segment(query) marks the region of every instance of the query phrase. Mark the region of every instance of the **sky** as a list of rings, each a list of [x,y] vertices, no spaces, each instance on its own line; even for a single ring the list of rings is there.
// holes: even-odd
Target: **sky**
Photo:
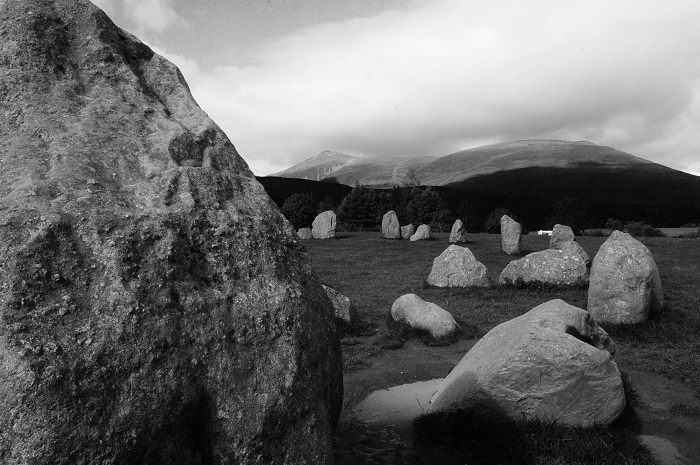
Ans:
[[[355,156],[441,156],[485,144],[526,139],[586,140],[700,176],[700,26],[700,1],[694,0],[247,0],[92,0],[118,24],[180,67],[197,102],[225,132],[256,175],[273,174],[329,149]]]

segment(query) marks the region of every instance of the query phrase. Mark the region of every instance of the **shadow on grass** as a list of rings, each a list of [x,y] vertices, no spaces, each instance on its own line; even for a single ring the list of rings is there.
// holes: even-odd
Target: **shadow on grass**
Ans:
[[[640,444],[637,436],[642,426],[634,410],[636,394],[631,386],[625,381],[625,389],[628,400],[626,411],[611,427],[596,426],[591,428],[577,428],[544,421],[515,421],[490,409],[486,412],[467,411],[461,410],[430,413],[416,418],[413,423],[414,441],[414,453],[423,459],[414,463],[472,464],[608,464],[651,465],[655,463],[650,452]]]
[[[481,329],[462,320],[456,319],[461,329],[445,337],[439,338],[433,338],[427,330],[415,329],[403,322],[398,322],[393,319],[390,314],[386,316],[386,325],[387,331],[378,337],[374,344],[379,347],[385,350],[394,350],[402,348],[408,339],[418,339],[427,346],[434,347],[445,346],[453,344],[459,340],[478,338],[485,334]]]

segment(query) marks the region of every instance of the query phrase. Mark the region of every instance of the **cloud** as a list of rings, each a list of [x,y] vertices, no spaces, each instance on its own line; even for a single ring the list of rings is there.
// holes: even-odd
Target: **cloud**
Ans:
[[[161,33],[168,29],[171,25],[178,24],[184,25],[188,22],[176,13],[173,7],[171,6],[172,0],[91,0],[91,2],[102,9],[112,18],[118,16],[118,12],[122,12],[134,23],[141,33],[152,32],[157,33]]]
[[[204,72],[193,62],[183,71],[199,104],[220,124],[258,175],[284,168],[328,148],[356,155],[442,155],[483,143],[528,138],[586,139],[682,169],[698,170],[700,110],[700,32],[695,23],[700,14],[700,3],[694,1],[640,2],[632,0],[571,2],[549,0],[472,2],[460,0],[436,0],[417,3],[416,8],[382,12],[372,17],[318,25],[267,45],[255,60],[256,66],[226,65]],[[147,0],[144,5],[168,3]]]

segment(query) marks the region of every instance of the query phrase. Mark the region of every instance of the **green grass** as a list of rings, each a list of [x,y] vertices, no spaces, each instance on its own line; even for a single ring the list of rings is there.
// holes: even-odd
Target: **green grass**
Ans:
[[[349,329],[342,341],[346,373],[370,367],[374,358],[399,350],[412,338],[415,344],[432,344],[426,337],[389,324],[387,316],[395,299],[406,293],[413,293],[450,311],[458,322],[469,329],[456,337],[471,344],[495,326],[520,315],[546,301],[558,298],[585,309],[587,301],[587,287],[563,288],[537,287],[516,288],[497,286],[498,276],[508,262],[520,257],[507,256],[501,250],[500,235],[471,234],[466,245],[488,269],[491,288],[454,289],[437,288],[424,285],[434,260],[448,245],[447,234],[437,234],[437,240],[415,242],[381,239],[379,233],[344,233],[336,240],[303,242],[311,257],[316,274],[320,281],[351,297],[363,323],[360,329]],[[616,360],[622,369],[636,369],[654,373],[684,383],[700,396],[700,253],[700,244],[697,240],[664,238],[640,238],[650,249],[659,267],[666,303],[662,314],[642,324],[630,326],[603,326],[617,343]],[[650,463],[647,456],[637,450],[637,441],[629,438],[630,426],[623,423],[621,427],[602,430],[551,430],[552,426],[543,424],[517,425],[517,432],[528,452],[519,449],[515,454],[529,457],[526,461],[507,461],[502,463],[630,463]],[[369,463],[433,463],[421,461],[425,454],[446,454],[443,460],[434,463],[464,463],[450,459],[461,456],[459,450],[429,450],[441,436],[448,440],[444,431],[431,439],[430,427],[419,428],[416,441],[398,440],[390,434],[364,441],[379,441],[383,459]],[[523,238],[523,254],[548,248],[548,237],[529,235]],[[606,238],[599,237],[578,237],[578,242],[592,258]],[[616,461],[606,462],[604,449],[592,447],[599,442],[614,445]],[[468,425],[470,420],[462,414],[449,420],[454,424]],[[498,443],[500,439],[487,433],[481,440],[485,444]],[[480,462],[470,456],[469,463],[496,463],[484,452],[484,461]],[[693,417],[698,414],[679,405],[677,411]],[[341,464],[343,456],[348,458],[347,450],[340,446]],[[568,457],[555,455],[557,450],[567,450]],[[435,351],[446,351],[450,347],[434,347]],[[599,451],[586,456],[588,449]],[[574,449],[564,448],[571,443]],[[553,437],[554,444],[547,443]]]

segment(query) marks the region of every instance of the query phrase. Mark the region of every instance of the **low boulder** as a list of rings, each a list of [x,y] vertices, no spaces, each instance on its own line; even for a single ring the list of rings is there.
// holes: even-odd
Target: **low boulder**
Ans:
[[[646,246],[625,232],[615,231],[601,246],[592,263],[588,296],[588,310],[598,322],[632,324],[647,320],[649,314],[660,311],[664,303],[663,291],[658,269],[652,254]]]
[[[383,215],[382,222],[382,237],[392,239],[401,239],[401,229],[399,221],[395,212],[393,211],[389,211]]]
[[[590,266],[591,260],[588,254],[584,250],[581,245],[574,241],[570,241],[566,242],[558,243],[556,249],[566,252],[576,253],[583,259],[587,266]]]
[[[538,283],[544,283],[562,286],[578,285],[586,282],[588,278],[588,271],[585,260],[575,248],[568,247],[564,250],[549,249],[529,254],[518,260],[511,261],[502,272],[499,278],[499,284],[508,285]]]
[[[415,294],[406,294],[396,299],[391,308],[391,315],[394,321],[403,323],[414,329],[421,330],[428,332],[433,339],[440,339],[451,336],[456,332],[462,329],[450,313],[433,303],[425,301]]]
[[[315,239],[327,239],[335,237],[336,221],[336,214],[330,210],[321,213],[317,215],[312,224],[312,237]]]
[[[415,228],[413,224],[409,224],[400,228],[401,232],[401,237],[405,239],[410,239],[410,238],[415,232]]]
[[[343,294],[332,288],[325,285],[322,285],[333,305],[336,318],[337,318],[349,324],[354,324],[357,320],[357,311],[349,298]]]
[[[449,240],[450,243],[462,243],[467,242],[467,232],[465,227],[463,223],[459,218],[454,223],[451,232]]]
[[[410,237],[410,241],[413,241],[429,239],[431,238],[431,231],[430,226],[425,224],[421,224],[417,229],[415,233]]]
[[[558,299],[541,304],[523,315],[499,325],[486,334],[463,358],[441,384],[431,400],[428,412],[457,409],[470,409],[505,415],[516,420],[539,420],[577,427],[591,427],[595,425],[609,425],[623,413],[626,403],[621,374],[613,358],[615,347],[614,343],[604,330],[597,325],[588,312]]]
[[[434,286],[443,287],[489,287],[488,273],[486,267],[476,259],[472,252],[468,248],[455,245],[450,245],[444,252],[434,259],[433,266],[427,279],[427,283]]]
[[[560,244],[567,242],[573,241],[575,240],[575,236],[572,229],[568,226],[559,224],[556,224],[553,228],[550,238],[549,247],[553,249],[558,249]]]
[[[502,250],[507,254],[512,255],[516,255],[520,253],[522,248],[522,229],[521,224],[504,214],[501,218],[501,228]]]
[[[300,228],[297,233],[300,239],[304,240],[308,240],[313,238],[312,232],[311,228]]]

